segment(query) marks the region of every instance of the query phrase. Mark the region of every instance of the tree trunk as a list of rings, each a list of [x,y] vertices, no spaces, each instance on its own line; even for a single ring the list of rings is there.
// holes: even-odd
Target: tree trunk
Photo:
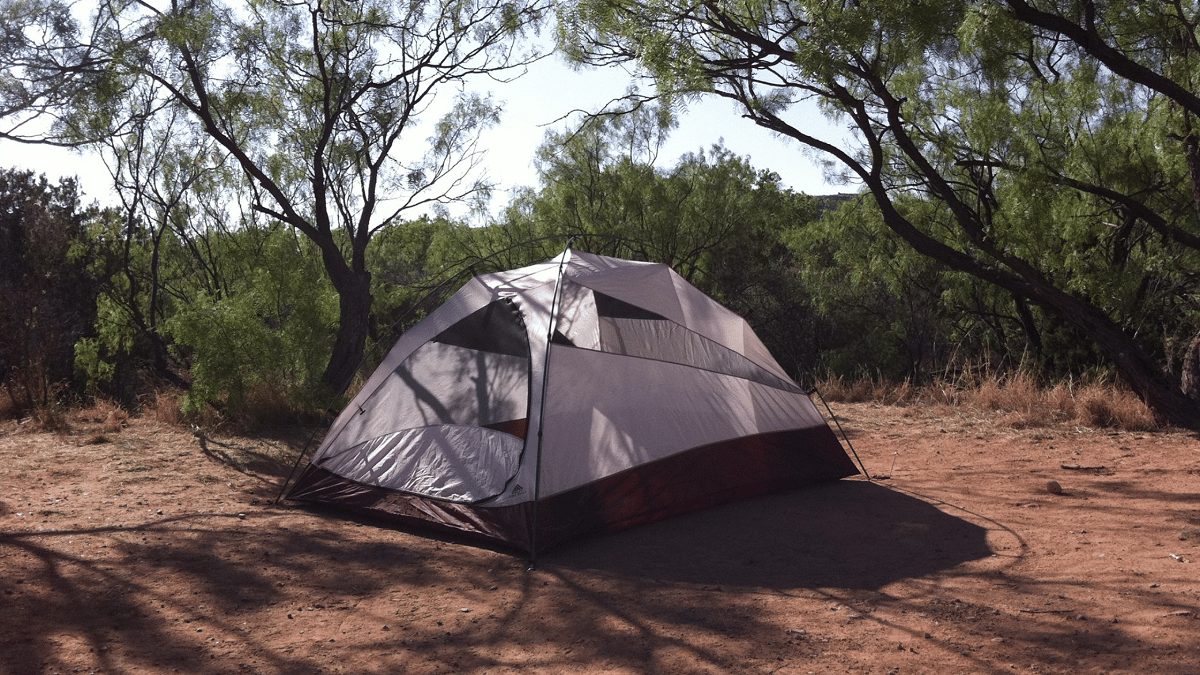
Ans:
[[[1028,303],[1024,297],[1018,295],[1014,295],[1014,304],[1023,329],[1026,335],[1028,346],[1032,348],[1037,359],[1040,361],[1043,356],[1043,345],[1037,324]]]
[[[1200,333],[1198,333],[1191,342],[1185,354],[1182,366],[1181,379],[1181,389],[1185,396],[1200,405]]]
[[[364,269],[353,270],[343,265],[339,271],[328,270],[333,284],[339,295],[339,323],[333,350],[321,380],[330,391],[341,393],[349,386],[363,361],[373,298],[371,292],[371,273]]]
[[[866,182],[883,214],[885,224],[918,252],[951,267],[991,283],[1056,313],[1095,342],[1117,369],[1118,374],[1149,407],[1169,424],[1192,429],[1200,429],[1200,404],[1186,396],[1175,381],[1156,366],[1144,347],[1134,339],[1100,307],[1057,286],[1035,265],[1009,253],[990,238],[985,222],[960,199],[950,183],[922,153],[919,146],[907,133],[899,109],[902,99],[888,98],[890,129],[901,151],[929,182],[933,192],[949,209],[960,230],[979,257],[961,251],[921,231],[897,210],[877,166]],[[882,156],[882,145],[873,150]]]
[[[1116,366],[1119,375],[1150,408],[1169,424],[1190,429],[1200,429],[1200,401],[1188,397],[1178,384],[1153,363],[1136,342],[1113,324],[1109,329],[1098,329],[1094,321],[1077,322],[1069,313],[1064,313],[1068,321],[1082,328],[1110,358]]]
[[[1012,271],[1007,271],[1000,267],[985,265],[978,260],[922,233],[896,209],[886,188],[878,180],[867,184],[883,214],[884,223],[918,252],[949,267],[972,275],[1055,312],[1084,335],[1088,335],[1112,362],[1121,378],[1154,412],[1171,425],[1192,429],[1200,429],[1200,402],[1185,395],[1178,384],[1156,367],[1144,348],[1101,310],[1088,302],[1053,285],[1025,262],[1011,258],[1005,261]]]

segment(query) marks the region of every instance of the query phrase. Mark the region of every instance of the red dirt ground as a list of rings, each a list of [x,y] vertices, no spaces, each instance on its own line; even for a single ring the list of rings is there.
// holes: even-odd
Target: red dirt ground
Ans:
[[[69,434],[27,433],[14,421],[0,426],[0,671],[14,675],[64,673],[491,673],[877,673],[1095,673],[1194,674],[1200,670],[1200,440],[1190,433],[1119,433],[1068,427],[1012,430],[975,411],[857,405],[837,406],[853,446],[876,481],[853,479],[718,508],[557,549],[530,572],[525,561],[507,554],[378,526],[331,512],[272,503],[299,445],[264,438],[218,437],[203,449],[190,433],[143,418],[106,433],[100,420],[76,421]]]

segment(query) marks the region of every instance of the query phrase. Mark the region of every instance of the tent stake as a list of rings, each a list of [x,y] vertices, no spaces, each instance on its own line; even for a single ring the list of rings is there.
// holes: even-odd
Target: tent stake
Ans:
[[[818,396],[828,412],[831,420],[835,423],[843,439],[861,468],[864,475],[868,480],[873,480],[862,461],[859,457],[850,440],[840,423],[840,422],[821,393],[818,388],[814,385],[812,391]]]

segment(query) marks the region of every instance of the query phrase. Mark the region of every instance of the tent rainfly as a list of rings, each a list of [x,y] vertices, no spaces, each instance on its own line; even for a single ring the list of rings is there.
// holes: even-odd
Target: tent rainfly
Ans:
[[[477,276],[402,337],[336,420],[287,496],[293,500],[334,505],[398,521],[478,536],[536,555],[550,546],[587,533],[613,531],[721,503],[859,473],[806,392],[790,380],[745,321],[692,286],[665,264],[635,262],[568,250],[554,260],[511,271]]]

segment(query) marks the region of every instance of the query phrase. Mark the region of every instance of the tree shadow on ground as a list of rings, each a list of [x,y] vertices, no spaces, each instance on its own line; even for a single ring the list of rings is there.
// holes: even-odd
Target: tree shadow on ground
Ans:
[[[468,551],[443,551],[434,545],[416,551],[396,541],[354,540],[344,535],[338,522],[325,529],[319,521],[299,532],[270,525],[279,511],[260,511],[245,519],[234,515],[194,515],[154,520],[141,525],[0,533],[0,557],[15,557],[19,562],[0,581],[0,594],[8,608],[0,617],[0,634],[7,636],[0,648],[0,673],[82,672],[81,663],[108,673],[177,671],[214,674],[232,671],[231,662],[259,672],[300,673],[322,670],[313,665],[314,655],[298,648],[313,642],[287,629],[316,622],[292,621],[292,615],[334,614],[360,598],[383,595],[391,585],[443,588],[457,580],[453,570],[468,569],[477,577],[497,565],[486,556]],[[330,643],[341,634],[330,628],[322,637]],[[75,644],[73,653],[63,647]]]
[[[700,584],[749,586],[779,589],[831,587],[872,590],[903,579],[925,576],[993,554],[986,542],[987,529],[944,512],[922,500],[872,482],[845,480],[705,510],[619,533],[582,540],[550,552],[543,563],[574,569],[597,569],[622,575]]]
[[[1126,623],[1075,620],[1056,612],[1079,602],[1062,597],[1061,583],[1035,588],[1037,578],[1006,577],[1018,584],[1004,599],[1045,612],[1021,614],[958,586],[952,601],[938,593],[940,571],[991,554],[983,539],[987,531],[905,493],[862,481],[843,481],[715,508],[609,536],[591,538],[552,552],[531,572],[521,558],[407,534],[329,513],[271,506],[240,513],[200,513],[99,527],[76,525],[0,534],[0,552],[7,574],[1,576],[0,673],[99,672],[129,675],[178,671],[198,675],[249,672],[277,675],[339,671],[359,673],[770,672],[785,663],[815,671],[872,670],[894,658],[903,671],[1004,673],[1018,656],[1067,672],[1081,654],[1112,653],[1106,664],[1119,666],[1149,653]],[[912,581],[907,591],[858,601],[859,592],[903,580]],[[874,647],[880,630],[918,648],[921,653]],[[1190,673],[1191,665],[1155,664],[1154,673]],[[834,627],[828,605],[848,605]],[[763,611],[763,599],[787,605]]]
[[[254,491],[259,498],[273,498],[278,496],[281,489],[299,472],[300,464],[316,446],[320,437],[311,431],[297,429],[260,433],[253,437],[240,437],[230,442],[200,433],[195,433],[202,454],[208,459],[256,480],[259,484]]]

